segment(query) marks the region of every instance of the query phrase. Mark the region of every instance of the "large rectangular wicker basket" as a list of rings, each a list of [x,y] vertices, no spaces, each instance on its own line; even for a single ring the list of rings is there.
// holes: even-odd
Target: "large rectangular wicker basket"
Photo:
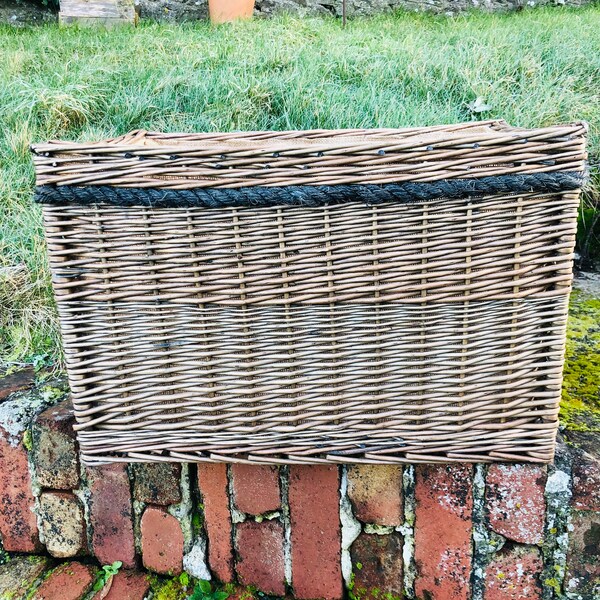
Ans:
[[[547,461],[553,457],[579,192],[584,178],[586,128],[582,123],[531,130],[513,129],[501,121],[415,129],[191,134],[134,133],[93,145],[57,142],[34,146],[39,201],[43,203],[44,222],[83,459],[88,463],[122,460],[245,461],[258,463],[512,461]]]

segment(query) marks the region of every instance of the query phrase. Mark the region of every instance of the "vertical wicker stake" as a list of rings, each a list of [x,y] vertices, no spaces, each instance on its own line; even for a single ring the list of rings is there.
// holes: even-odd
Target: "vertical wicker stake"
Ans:
[[[342,25],[344,29],[346,25],[346,0],[342,0]]]

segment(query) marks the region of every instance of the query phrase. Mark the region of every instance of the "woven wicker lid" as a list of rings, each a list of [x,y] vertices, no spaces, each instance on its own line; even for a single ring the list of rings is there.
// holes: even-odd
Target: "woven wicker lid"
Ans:
[[[587,126],[584,122],[536,129],[515,128],[502,121],[486,121],[443,126],[396,129],[313,130],[309,131],[207,133],[164,133],[137,131],[116,138],[94,143],[78,143],[55,141],[32,146],[35,159],[38,185],[103,186],[175,189],[214,188],[236,188],[250,186],[263,186],[377,184],[437,181],[443,179],[486,177],[500,175],[563,171],[580,172],[584,170]]]

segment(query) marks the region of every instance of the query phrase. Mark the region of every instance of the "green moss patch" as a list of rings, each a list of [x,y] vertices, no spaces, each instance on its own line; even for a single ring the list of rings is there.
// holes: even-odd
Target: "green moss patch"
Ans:
[[[576,289],[571,298],[567,336],[566,357],[560,414],[561,424],[568,430],[575,431],[600,432],[600,299],[592,297]]]

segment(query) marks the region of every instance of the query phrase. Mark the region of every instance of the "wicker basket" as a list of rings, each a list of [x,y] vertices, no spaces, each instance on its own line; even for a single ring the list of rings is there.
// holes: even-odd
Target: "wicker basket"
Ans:
[[[586,128],[583,123],[532,130],[516,129],[498,121],[416,129],[196,134],[163,134],[140,131],[93,145],[55,142],[33,147],[37,169],[37,200],[42,202],[48,247],[83,460],[89,464],[110,461],[222,461],[264,463],[379,463],[474,461],[547,461],[553,458],[579,193],[584,177]]]

